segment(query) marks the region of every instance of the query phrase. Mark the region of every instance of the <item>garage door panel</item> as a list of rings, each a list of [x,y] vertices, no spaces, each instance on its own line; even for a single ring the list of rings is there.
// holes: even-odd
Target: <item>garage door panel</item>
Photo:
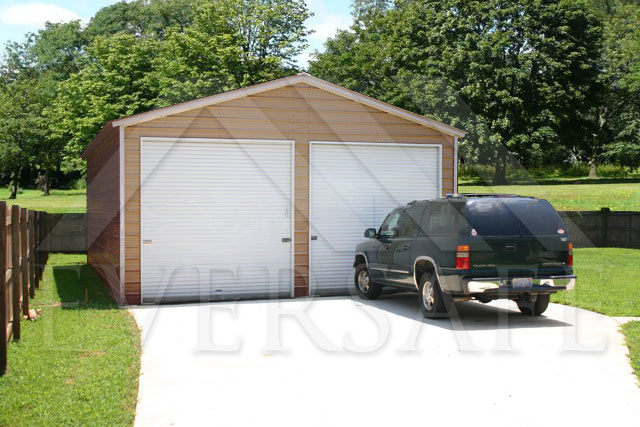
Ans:
[[[438,197],[440,189],[440,152],[438,147],[418,145],[411,146],[378,144],[331,144],[311,143],[311,178],[310,182],[311,232],[318,239],[310,241],[311,269],[310,278],[311,292],[317,294],[346,292],[351,284],[355,245],[364,240],[363,233],[366,228],[373,227],[377,228],[390,211],[413,200]]]
[[[263,142],[208,141],[188,142],[146,140],[142,142],[141,187],[142,293],[143,302],[212,299],[267,296],[288,296],[291,292],[291,242],[282,242],[283,238],[292,238],[291,143]]]

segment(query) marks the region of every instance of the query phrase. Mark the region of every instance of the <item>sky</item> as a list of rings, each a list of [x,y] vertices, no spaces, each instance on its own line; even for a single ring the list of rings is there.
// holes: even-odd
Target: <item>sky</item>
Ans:
[[[9,41],[22,41],[26,32],[34,32],[43,27],[46,21],[56,22],[80,19],[86,22],[101,8],[116,3],[118,0],[77,0],[73,1],[53,0],[0,0],[0,45],[2,46]],[[309,37],[310,48],[303,52],[298,59],[299,64],[305,68],[313,50],[323,51],[323,41],[335,34],[337,29],[347,29],[351,24],[352,20],[349,0],[307,0],[308,8],[316,15],[307,21],[307,26],[316,32]]]

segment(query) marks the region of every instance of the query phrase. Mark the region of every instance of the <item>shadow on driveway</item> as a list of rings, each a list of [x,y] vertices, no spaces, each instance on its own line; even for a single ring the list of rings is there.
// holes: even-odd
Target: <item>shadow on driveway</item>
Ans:
[[[537,317],[525,316],[518,311],[496,306],[496,303],[484,304],[473,301],[455,304],[455,312],[450,313],[450,318],[428,319],[424,318],[420,312],[417,294],[405,293],[386,295],[377,300],[365,300],[354,297],[355,301],[404,317],[430,325],[454,331],[463,330],[491,330],[508,329],[558,327],[568,327],[573,325],[544,315]],[[548,314],[554,306],[550,305]]]
[[[385,293],[377,300],[365,300],[354,295],[332,296],[320,296],[303,298],[287,299],[276,298],[270,299],[211,301],[136,306],[135,310],[165,307],[183,308],[195,305],[245,305],[280,304],[285,305],[306,302],[312,305],[316,302],[329,305],[332,300],[351,300],[356,304],[361,304],[376,308],[383,311],[425,324],[452,331],[471,331],[557,327],[570,327],[575,325],[556,319],[564,315],[562,310],[554,310],[554,304],[550,305],[545,315],[534,317],[522,315],[514,306],[514,310],[499,306],[507,303],[503,301],[484,304],[474,301],[455,304],[455,312],[450,314],[450,318],[426,319],[420,312],[417,294],[398,292]],[[561,306],[565,309],[570,307]]]

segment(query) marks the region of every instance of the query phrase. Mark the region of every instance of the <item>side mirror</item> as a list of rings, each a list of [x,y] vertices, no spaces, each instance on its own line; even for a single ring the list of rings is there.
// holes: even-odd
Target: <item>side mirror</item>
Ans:
[[[374,238],[376,235],[376,229],[374,228],[369,228],[365,230],[364,235],[365,238]]]
[[[386,239],[392,239],[396,237],[397,237],[398,231],[397,227],[385,227],[385,228],[381,230],[380,235],[381,238]]]

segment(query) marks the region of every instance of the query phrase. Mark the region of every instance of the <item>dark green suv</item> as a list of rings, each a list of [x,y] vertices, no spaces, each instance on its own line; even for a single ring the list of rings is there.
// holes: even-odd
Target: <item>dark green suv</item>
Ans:
[[[357,246],[355,257],[355,290],[362,298],[376,299],[385,285],[418,292],[422,313],[427,317],[445,317],[452,303],[475,299],[483,303],[502,298],[515,300],[523,314],[538,316],[547,309],[551,293],[574,287],[576,278],[573,272],[573,248],[565,226],[556,212],[546,200],[510,195],[461,194],[433,200],[412,202],[391,212],[378,230],[372,228],[365,231],[366,240]]]

